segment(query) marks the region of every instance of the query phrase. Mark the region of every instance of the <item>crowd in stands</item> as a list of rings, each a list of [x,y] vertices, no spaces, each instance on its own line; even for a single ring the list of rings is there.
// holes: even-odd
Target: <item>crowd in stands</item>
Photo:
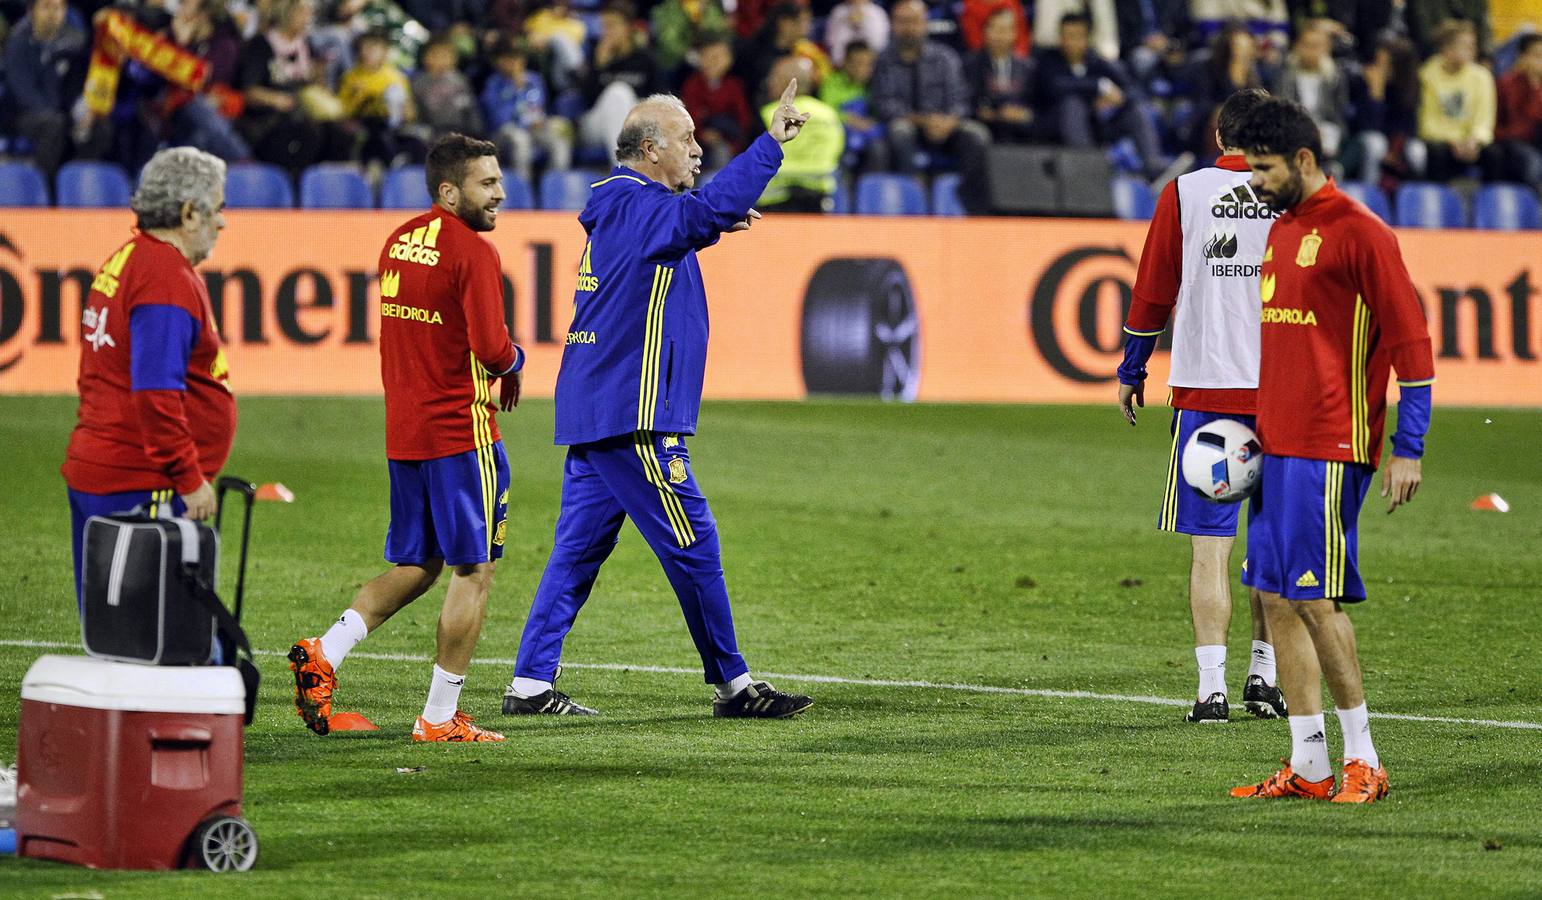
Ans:
[[[1484,0],[721,0],[574,0],[0,0],[4,77],[0,90],[0,154],[28,159],[49,177],[71,158],[111,160],[135,173],[159,146],[190,143],[233,162],[260,161],[297,173],[318,162],[354,163],[375,178],[394,166],[421,161],[434,137],[454,130],[494,140],[507,168],[528,180],[549,169],[607,167],[626,111],[641,97],[661,90],[678,94],[696,121],[707,169],[718,168],[762,131],[781,89],[795,77],[809,122],[761,205],[804,212],[828,209],[839,180],[861,172],[958,173],[958,198],[971,214],[990,211],[987,182],[994,147],[1026,144],[1105,149],[1118,168],[1156,184],[1216,156],[1214,113],[1233,90],[1260,86],[1303,103],[1320,125],[1329,167],[1341,177],[1390,189],[1405,180],[1542,183],[1542,36],[1524,32],[1496,45]]]

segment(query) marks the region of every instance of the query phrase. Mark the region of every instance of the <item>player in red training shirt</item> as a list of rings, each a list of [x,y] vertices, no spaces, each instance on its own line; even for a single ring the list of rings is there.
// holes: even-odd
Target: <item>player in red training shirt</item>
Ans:
[[[1237,138],[1251,167],[1253,192],[1281,214],[1272,227],[1260,274],[1262,313],[1257,430],[1264,452],[1261,482],[1251,508],[1243,582],[1262,592],[1289,712],[1292,749],[1289,764],[1261,783],[1232,789],[1235,797],[1330,799],[1336,802],[1369,803],[1386,796],[1388,781],[1371,739],[1354,629],[1342,605],[1367,598],[1357,559],[1357,518],[1380,456],[1390,370],[1396,368],[1400,387],[1398,424],[1381,491],[1390,511],[1411,500],[1418,487],[1434,376],[1431,344],[1420,305],[1392,231],[1361,204],[1339,191],[1320,169],[1321,138],[1310,116],[1297,103],[1271,98],[1245,121]],[[1326,676],[1344,735],[1344,777],[1337,790],[1327,748],[1320,687]]]
[[[78,378],[80,405],[62,471],[69,494],[77,599],[79,605],[83,529],[88,518],[144,507],[151,516],[182,515],[199,520],[213,516],[216,502],[211,483],[229,455],[236,426],[236,405],[229,386],[228,369],[205,285],[192,268],[209,256],[223,226],[225,163],[218,158],[193,148],[181,147],[160,151],[145,166],[130,204],[137,217],[137,233],[110,256],[95,276],[83,308],[83,340]]]
[[[524,354],[512,341],[503,320],[501,265],[496,249],[477,233],[491,231],[505,196],[494,144],[451,133],[438,141],[427,156],[426,177],[435,205],[393,230],[380,257],[380,344],[386,411],[386,452],[389,462],[391,515],[384,556],[395,566],[361,587],[352,604],[322,637],[299,640],[288,654],[296,679],[296,706],[303,720],[316,734],[328,734],[337,667],[361,639],[433,586],[447,563],[453,570],[438,625],[438,650],[426,705],[413,730],[414,741],[503,741],[503,735],[475,726],[456,706],[479,635],[496,562],[503,552],[510,471],[493,414],[517,406]],[[497,402],[491,393],[494,379],[502,379]]]
[[[1171,316],[1173,332],[1170,374],[1173,437],[1157,529],[1191,536],[1189,599],[1199,677],[1195,702],[1184,721],[1199,723],[1228,722],[1230,710],[1225,679],[1226,642],[1232,610],[1230,562],[1241,504],[1216,502],[1183,486],[1179,457],[1196,430],[1220,419],[1232,419],[1253,427],[1259,354],[1257,275],[1274,214],[1245,188],[1250,175],[1245,159],[1235,147],[1235,130],[1269,94],[1259,88],[1234,92],[1219,109],[1216,136],[1225,153],[1211,166],[1180,176],[1163,189],[1144,245],[1126,326],[1125,358],[1118,369],[1120,409],[1132,426],[1136,423],[1135,403],[1144,406],[1145,367]],[[1264,719],[1286,715],[1260,595],[1253,591],[1249,595],[1253,641],[1243,695],[1246,710]]]

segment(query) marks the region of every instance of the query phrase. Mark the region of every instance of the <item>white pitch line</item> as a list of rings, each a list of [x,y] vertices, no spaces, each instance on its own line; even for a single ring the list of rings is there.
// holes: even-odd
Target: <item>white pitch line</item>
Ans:
[[[1179,707],[1189,707],[1189,701],[1146,695],[1125,695],[1073,690],[1022,688],[915,680],[898,680],[766,672],[759,674],[766,678],[798,682],[878,687],[908,688],[1062,699],[1080,699]],[[1372,712],[1369,717],[1397,721],[1542,731],[1542,723]],[[656,674],[699,675],[701,669],[612,663],[563,663],[564,668]],[[395,662],[428,663],[433,659],[423,655],[378,653],[355,651],[348,658]],[[0,646],[46,649],[72,649],[78,644],[17,639],[0,641]],[[475,658],[472,664],[512,667],[516,660],[505,658]],[[288,651],[256,650],[257,655],[283,657]]]

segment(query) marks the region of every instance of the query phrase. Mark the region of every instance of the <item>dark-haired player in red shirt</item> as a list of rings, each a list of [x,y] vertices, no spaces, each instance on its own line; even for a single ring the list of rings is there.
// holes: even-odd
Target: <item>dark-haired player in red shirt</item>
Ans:
[[[1367,597],[1357,560],[1357,517],[1380,457],[1389,373],[1396,368],[1400,387],[1398,424],[1381,491],[1390,511],[1411,500],[1418,487],[1434,377],[1432,350],[1421,307],[1392,231],[1361,204],[1339,191],[1320,169],[1321,141],[1317,128],[1302,106],[1273,98],[1255,109],[1237,136],[1253,172],[1253,192],[1281,214],[1272,227],[1260,274],[1262,313],[1257,431],[1265,453],[1261,482],[1251,510],[1243,581],[1261,592],[1275,646],[1280,683],[1286,696],[1293,746],[1289,764],[1261,783],[1232,789],[1235,797],[1331,799],[1335,802],[1369,803],[1386,796],[1389,781],[1371,740],[1354,629],[1341,604],[1361,602]],[[1344,777],[1336,792],[1321,707],[1321,681],[1326,678],[1344,734]]]
[[[71,435],[62,472],[69,491],[77,599],[79,604],[83,526],[91,516],[124,512],[140,506],[150,515],[182,515],[202,520],[215,514],[215,495],[210,483],[228,458],[236,427],[236,404],[229,387],[228,368],[205,286],[193,268],[211,253],[223,224],[225,164],[219,158],[189,147],[161,150],[145,166],[130,204],[136,215],[138,233],[114,252],[96,274],[83,307],[83,337],[77,384],[80,397],[77,425]]]
[[[494,417],[496,409],[510,410],[518,402],[524,353],[511,339],[503,319],[501,264],[496,249],[478,233],[491,231],[505,196],[494,144],[451,133],[437,142],[428,155],[426,174],[434,206],[393,230],[380,256],[380,345],[386,409],[386,444],[391,486],[391,517],[384,556],[395,566],[362,587],[351,606],[322,637],[299,640],[288,654],[296,679],[296,706],[303,720],[316,734],[328,734],[336,667],[361,639],[433,586],[447,563],[453,571],[438,625],[438,651],[427,702],[413,729],[414,741],[503,741],[503,735],[478,727],[456,705],[479,636],[496,562],[504,550],[509,468]],[[492,396],[492,381],[502,378],[498,400]]]

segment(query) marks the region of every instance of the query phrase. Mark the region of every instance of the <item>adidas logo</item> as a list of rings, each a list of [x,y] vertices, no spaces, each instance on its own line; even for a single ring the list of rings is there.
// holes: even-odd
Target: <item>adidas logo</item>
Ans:
[[[1256,195],[1252,192],[1248,183],[1244,182],[1231,190],[1224,192],[1213,201],[1211,215],[1218,219],[1245,219],[1249,220],[1274,219],[1279,215],[1258,199]]]
[[[1311,744],[1325,744],[1326,742],[1324,733],[1321,730],[1304,739],[1304,743]]]
[[[410,232],[401,234],[388,251],[388,258],[435,267],[440,259],[440,251],[435,249],[443,218],[437,217],[426,224],[417,228]]]
[[[1317,577],[1311,570],[1308,570],[1297,579],[1295,583],[1297,587],[1318,587],[1320,583]]]

